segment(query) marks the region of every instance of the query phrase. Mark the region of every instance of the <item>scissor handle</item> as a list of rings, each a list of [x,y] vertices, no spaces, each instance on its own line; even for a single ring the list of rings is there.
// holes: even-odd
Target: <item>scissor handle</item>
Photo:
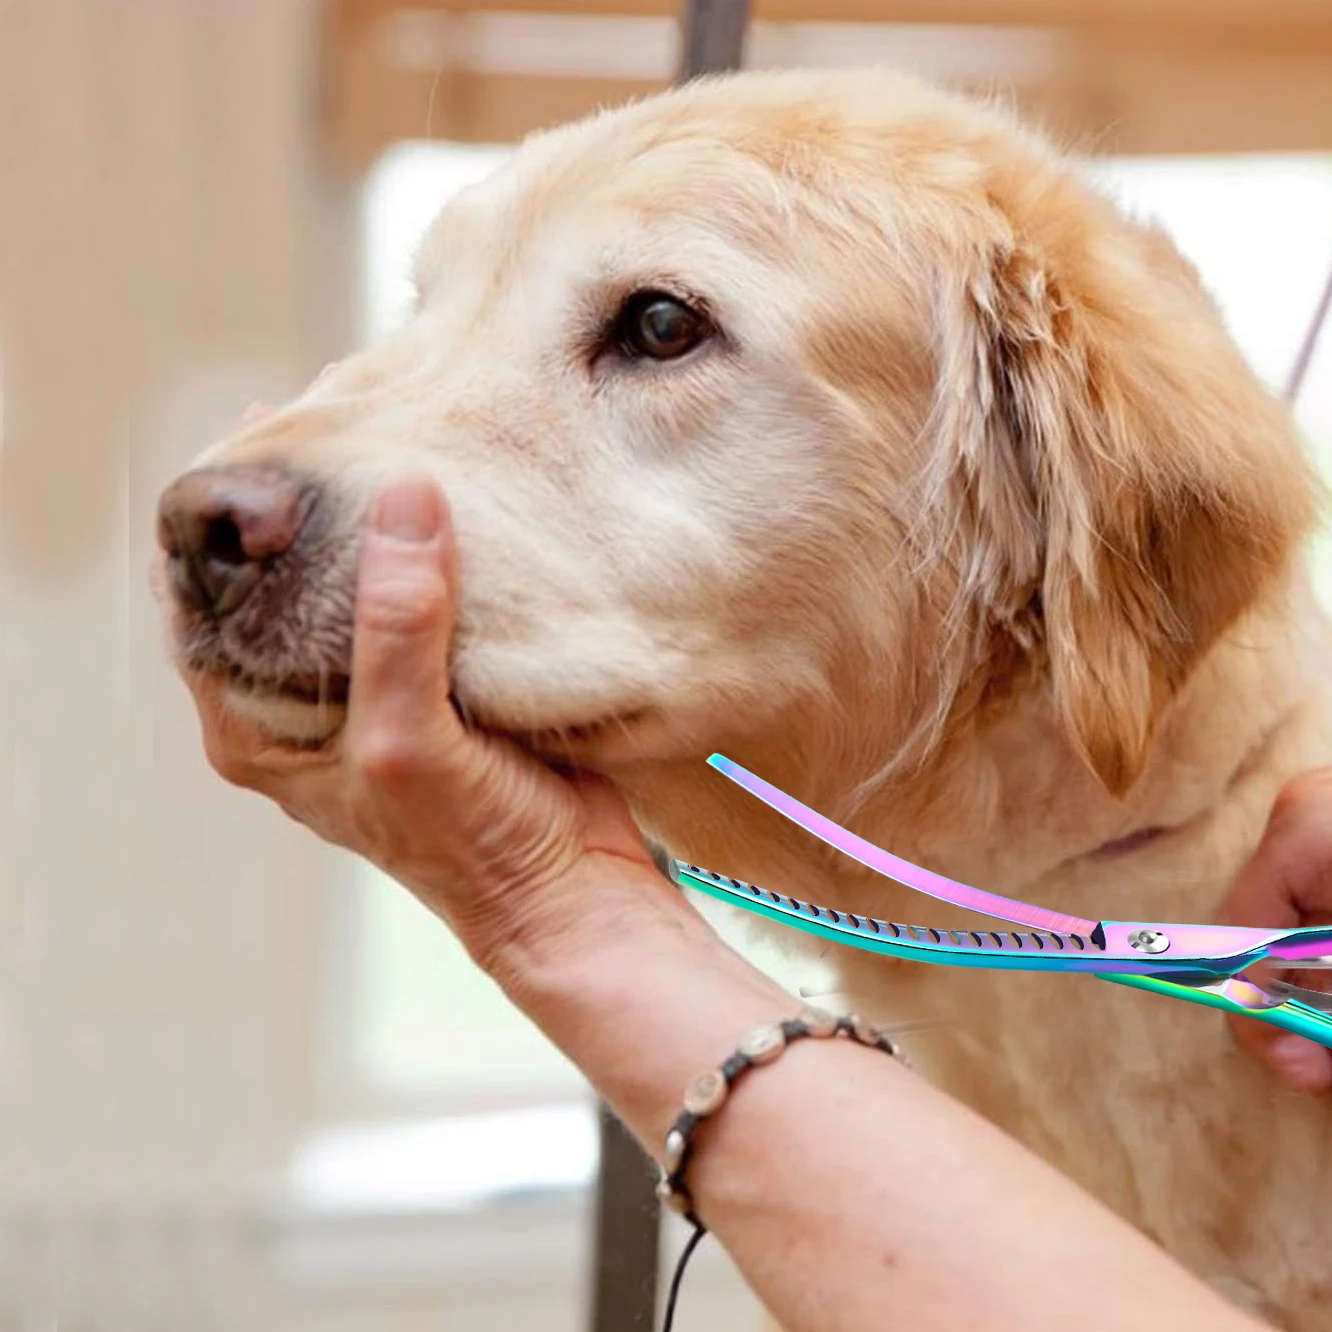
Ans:
[[[1267,1023],[1302,1036],[1332,1049],[1332,996],[1326,1009],[1297,998],[1280,998],[1235,976],[1203,986],[1184,984],[1157,976],[1116,973],[1098,973],[1100,979],[1207,1006]]]

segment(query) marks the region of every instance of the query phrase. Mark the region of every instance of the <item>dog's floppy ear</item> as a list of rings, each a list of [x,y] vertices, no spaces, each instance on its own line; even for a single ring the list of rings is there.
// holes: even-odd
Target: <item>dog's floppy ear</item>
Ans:
[[[940,308],[936,498],[945,502],[965,602],[991,625],[1013,624],[1042,660],[1057,712],[1074,744],[1109,791],[1122,796],[1142,772],[1159,716],[1201,657],[1285,563],[1313,519],[1313,486],[1288,417],[1243,363],[1191,271],[1161,236],[1118,220],[1096,255],[1078,254],[1071,265],[1008,232],[949,282]]]

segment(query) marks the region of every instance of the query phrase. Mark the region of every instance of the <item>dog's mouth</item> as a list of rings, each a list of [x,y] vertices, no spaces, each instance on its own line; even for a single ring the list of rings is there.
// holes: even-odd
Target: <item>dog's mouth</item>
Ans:
[[[233,662],[214,664],[212,669],[240,694],[306,704],[315,707],[345,707],[350,695],[350,678],[345,672],[323,671],[289,674],[279,677],[267,677]]]
[[[507,734],[537,754],[554,758],[579,756],[617,740],[632,739],[635,729],[650,718],[654,710],[647,706],[624,708],[600,714],[583,721],[535,727],[516,725],[478,715],[456,692],[450,698],[463,723],[469,727]],[[350,701],[351,679],[346,672],[318,671],[269,676],[228,660],[210,664],[211,671],[226,681],[230,688],[253,704],[301,705],[322,711],[342,711]]]

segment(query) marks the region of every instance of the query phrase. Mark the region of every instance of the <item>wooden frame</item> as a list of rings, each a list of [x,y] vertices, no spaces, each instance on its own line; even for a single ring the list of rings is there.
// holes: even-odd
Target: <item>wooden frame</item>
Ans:
[[[1332,5],[1325,0],[753,0],[754,28],[816,20],[824,37],[840,22],[911,24],[949,43],[946,24],[978,24],[1047,43],[1044,67],[1009,70],[997,55],[992,69],[935,72],[963,87],[1010,92],[1021,107],[1073,145],[1125,153],[1332,150]],[[435,137],[474,142],[512,142],[523,135],[665,87],[673,75],[674,55],[663,48],[663,24],[679,12],[672,0],[327,0],[330,28],[327,117],[334,152],[346,164],[361,169],[396,140]],[[579,36],[584,56],[572,70],[490,66],[468,53],[467,33],[500,22],[511,32],[572,21],[644,25],[644,44],[662,48],[658,72],[598,73],[586,52],[598,38]],[[434,23],[434,38],[416,59],[402,60],[385,37],[414,21],[417,32]],[[785,30],[799,59],[800,28]]]
[[[1002,25],[1053,25],[1082,27],[1139,25],[1214,28],[1249,26],[1269,28],[1305,24],[1326,29],[1332,26],[1327,0],[751,0],[754,20]],[[335,7],[351,22],[373,19],[406,8],[439,8],[461,13],[474,11],[675,17],[680,11],[679,0],[420,0],[412,5],[399,0],[346,0]]]

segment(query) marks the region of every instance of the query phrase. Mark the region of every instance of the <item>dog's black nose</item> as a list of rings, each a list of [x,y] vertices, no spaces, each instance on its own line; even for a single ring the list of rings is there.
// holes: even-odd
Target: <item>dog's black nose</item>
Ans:
[[[291,550],[309,513],[310,487],[281,470],[256,467],[199,468],[182,476],[164,491],[159,505],[158,540],[166,554],[172,590],[186,606],[223,615],[232,612],[259,581],[271,561]]]

